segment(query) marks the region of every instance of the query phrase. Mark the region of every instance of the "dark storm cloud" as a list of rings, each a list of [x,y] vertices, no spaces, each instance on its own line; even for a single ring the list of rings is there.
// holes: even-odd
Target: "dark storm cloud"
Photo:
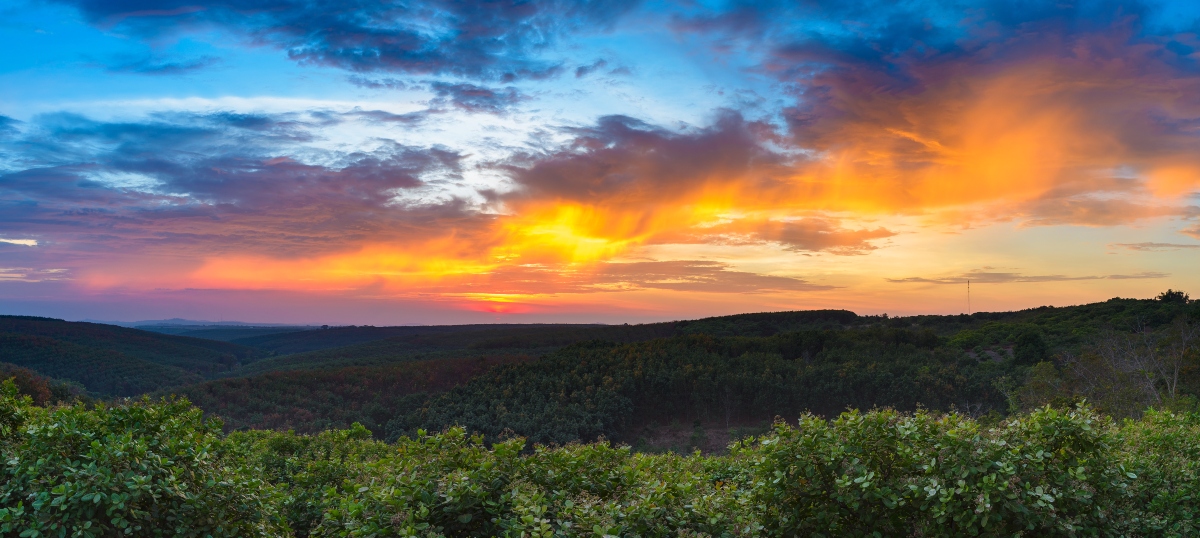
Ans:
[[[7,232],[69,233],[79,241],[89,234],[105,234],[111,248],[135,248],[151,244],[173,245],[181,249],[272,252],[279,254],[320,251],[367,237],[400,234],[445,218],[460,218],[466,209],[455,200],[415,210],[394,207],[397,193],[423,186],[426,174],[458,175],[460,155],[442,148],[420,148],[382,142],[370,151],[335,153],[305,148],[301,143],[315,139],[314,128],[353,115],[370,114],[360,111],[343,115],[169,114],[141,122],[105,123],[74,115],[51,115],[35,118],[29,135],[14,142],[22,151],[25,167],[0,174],[0,223]]]
[[[241,33],[256,41],[283,49],[294,61],[331,66],[359,72],[392,72],[412,74],[442,74],[483,79],[511,80],[552,76],[563,70],[557,62],[538,57],[566,34],[606,29],[637,3],[633,0],[561,1],[529,2],[505,0],[483,2],[434,0],[412,2],[359,0],[332,3],[307,0],[60,0],[77,7],[91,24],[103,27],[116,27],[133,34],[151,37],[214,26]]]

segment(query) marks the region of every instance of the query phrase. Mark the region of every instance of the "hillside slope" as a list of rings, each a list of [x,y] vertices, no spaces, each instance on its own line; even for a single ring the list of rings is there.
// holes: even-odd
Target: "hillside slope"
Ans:
[[[543,329],[551,329],[559,326],[538,324],[514,324],[508,325],[489,324],[483,325],[407,326],[380,327],[362,326],[336,327],[259,335],[233,339],[232,343],[254,347],[281,355],[307,352],[353,345],[367,342],[392,338],[414,338],[418,339],[441,335],[493,330],[517,330],[526,328]]]
[[[496,366],[532,361],[532,356],[506,355],[451,359],[436,359],[378,366],[357,366],[313,371],[277,371],[253,376],[215,380],[161,391],[159,395],[175,394],[186,397],[205,412],[223,418],[227,430],[263,429],[292,430],[301,433],[316,433],[330,429],[343,429],[358,421],[373,431],[383,432],[387,422],[424,404],[429,395],[445,391],[466,382]]]
[[[266,327],[252,326],[222,326],[200,325],[140,325],[135,327],[140,330],[166,334],[230,342],[237,339],[317,329],[316,327],[306,326],[270,326]]]
[[[847,407],[955,408],[977,414],[1010,412],[1012,392],[1025,382],[1035,364],[1078,351],[1109,330],[1127,333],[1138,328],[1160,329],[1184,314],[1200,319],[1200,303],[1174,303],[1152,300],[1115,299],[1081,306],[955,316],[860,316],[844,311],[783,312],[716,317],[690,321],[624,326],[457,327],[299,354],[268,358],[231,372],[239,376],[255,375],[256,381],[208,382],[206,386],[241,387],[220,398],[204,397],[199,405],[209,411],[224,398],[236,398],[240,404],[220,408],[232,424],[300,428],[295,421],[266,417],[272,413],[308,418],[315,424],[343,424],[356,421],[368,424],[378,437],[392,437],[459,424],[493,436],[508,429],[541,442],[565,442],[602,436],[634,442],[655,424],[694,424],[717,430],[767,423],[775,416],[794,416],[806,410],[832,416]],[[363,372],[401,372],[431,361],[476,360],[469,357],[511,358],[516,363],[457,379],[458,386],[442,394],[426,393],[420,401],[379,396],[376,383],[363,380],[363,390],[338,389],[334,397],[319,385],[343,386],[345,378],[365,379]],[[520,357],[543,356],[534,362]]]
[[[224,342],[161,334],[109,325],[20,316],[0,316],[0,360],[33,370],[48,376],[80,383],[89,391],[102,396],[131,396],[167,387],[196,382],[255,360],[265,355],[263,351]]]
[[[858,316],[848,311],[825,310],[733,315],[698,320],[631,325],[549,324],[518,325],[514,324],[399,327],[345,327],[258,336],[232,340],[238,343],[257,346],[280,354],[223,374],[227,376],[254,375],[270,371],[379,365],[437,358],[482,356],[497,353],[515,353],[539,356],[571,344],[596,340],[618,343],[631,343],[690,334],[766,336],[794,330],[840,328],[871,323],[875,318]],[[291,349],[311,350],[286,353]]]

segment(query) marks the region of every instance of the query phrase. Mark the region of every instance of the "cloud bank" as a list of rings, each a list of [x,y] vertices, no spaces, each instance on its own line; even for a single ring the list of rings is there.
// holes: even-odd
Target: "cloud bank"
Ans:
[[[0,119],[0,230],[7,245],[37,237],[40,263],[95,287],[158,286],[169,288],[336,290],[388,294],[588,294],[636,291],[750,293],[793,297],[835,289],[812,275],[850,269],[943,235],[1006,225],[1020,234],[1053,229],[1170,228],[1168,233],[1103,244],[1132,251],[1184,252],[1194,246],[1174,241],[1200,234],[1200,46],[1196,18],[1171,3],[1108,1],[1011,5],[1005,2],[775,2],[729,3],[377,1],[329,4],[302,0],[101,1],[62,0],[94,28],[141,43],[152,51],[104,64],[113,75],[142,74],[147,84],[200,75],[224,59],[206,52],[173,57],[169,44],[218,38],[220,46],[267,52],[335,77],[349,95],[411,101],[391,110],[369,105],[263,111],[157,109],[107,117],[63,111]],[[979,270],[959,274],[889,279],[891,283],[1017,283],[1162,279],[1178,272],[1161,268],[1062,270],[1031,267],[1028,273]],[[674,64],[695,61],[698,75]],[[786,268],[802,257],[819,263]]]

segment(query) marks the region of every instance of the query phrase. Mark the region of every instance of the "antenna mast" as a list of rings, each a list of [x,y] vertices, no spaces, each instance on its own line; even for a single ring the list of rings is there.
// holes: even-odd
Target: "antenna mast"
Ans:
[[[967,293],[968,311],[968,315],[971,315],[970,291],[970,282],[968,278],[967,283]]]

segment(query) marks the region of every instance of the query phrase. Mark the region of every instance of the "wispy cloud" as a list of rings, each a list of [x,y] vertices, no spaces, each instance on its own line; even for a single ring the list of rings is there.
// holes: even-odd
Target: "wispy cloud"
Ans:
[[[582,78],[598,70],[605,68],[609,63],[603,59],[599,59],[592,63],[587,65],[581,65],[575,68],[574,73],[576,78]]]
[[[1142,242],[1140,243],[1114,243],[1109,245],[1110,248],[1120,248],[1138,251],[1170,251],[1190,249],[1200,249],[1200,244],[1186,244],[1170,243],[1148,242]]]
[[[183,60],[168,60],[151,57],[128,58],[118,59],[106,66],[107,71],[117,73],[128,73],[146,75],[158,75],[162,76],[179,75],[194,72],[210,67],[219,63],[219,58],[207,56]]]
[[[0,282],[31,282],[29,283],[69,280],[70,276],[69,270],[64,268],[53,268],[45,269],[13,267],[0,267]]]
[[[22,122],[6,116],[0,115],[0,137],[11,136],[18,133],[17,125]]]
[[[1113,280],[1150,279],[1167,278],[1170,274],[1152,271],[1130,274],[1092,275],[1077,276],[1061,275],[1028,275],[1012,272],[998,272],[986,270],[974,270],[963,274],[943,277],[914,277],[887,279],[890,283],[960,284],[973,283],[988,284],[1053,282],[1109,279]]]
[[[434,81],[429,84],[436,96],[432,104],[439,105],[449,105],[468,112],[499,114],[503,113],[528,99],[514,87],[492,88],[463,83],[455,84]]]
[[[172,250],[186,243],[195,253],[249,249],[284,254],[345,247],[346,242],[396,233],[438,211],[398,212],[391,208],[397,192],[422,186],[426,174],[457,175],[460,155],[450,150],[384,143],[369,151],[328,152],[306,146],[323,125],[352,119],[391,120],[371,111],[353,111],[342,115],[196,114],[168,113],[137,122],[111,123],[62,114],[39,117],[31,135],[18,141],[28,167],[0,174],[0,221],[8,230],[57,234],[104,233],[110,246],[124,241],[120,251],[139,252],[147,248]]]

